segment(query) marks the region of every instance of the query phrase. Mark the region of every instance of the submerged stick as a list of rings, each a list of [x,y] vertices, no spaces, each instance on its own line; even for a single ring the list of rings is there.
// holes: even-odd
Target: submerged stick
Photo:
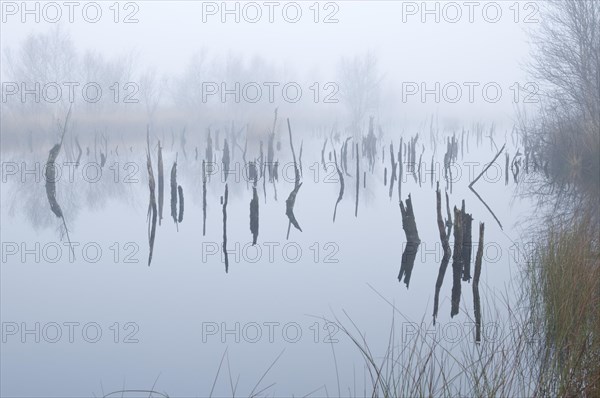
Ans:
[[[76,161],[75,167],[77,168],[80,164],[80,160],[83,152],[81,147],[77,136],[75,136],[75,142],[78,149],[78,155]],[[117,155],[118,157],[118,154]]]
[[[491,166],[500,155],[504,149],[506,145],[505,143],[502,147],[494,157],[492,160],[483,170],[469,185],[469,188],[471,188]]]
[[[207,142],[205,152],[205,158],[207,162],[213,162],[213,142],[212,140],[210,128],[208,128]]]
[[[393,194],[394,183],[397,179],[397,164],[394,155],[393,143],[391,143],[390,146],[390,156],[392,172],[390,180],[389,196],[391,201]]]
[[[359,152],[358,143],[356,143],[356,191],[355,212],[355,217],[357,217],[358,213],[359,189],[360,185],[359,176],[360,176],[359,171]],[[366,178],[365,181],[366,183]]]
[[[494,213],[488,205],[480,196],[474,189],[473,187],[469,186],[469,188],[484,205],[486,208],[491,214],[502,230],[503,230],[503,227],[501,223]]]
[[[296,156],[293,144],[293,141],[291,128],[289,118],[287,118],[288,132],[289,132],[290,146],[293,158],[295,177],[295,185],[299,185],[299,177],[300,177],[296,159]]]
[[[327,142],[327,138],[326,137],[321,151],[321,163],[324,170],[327,171],[327,167],[326,166],[324,154],[325,152]]]
[[[181,186],[179,184],[178,186],[179,206],[179,212],[178,219],[178,223],[181,223],[183,219],[184,209],[184,203],[183,190]]]
[[[334,152],[334,158],[336,170],[340,181],[340,190],[335,204],[333,216],[333,222],[335,222],[338,204],[342,200],[344,192],[344,179],[343,174],[338,166],[337,161],[337,157],[335,151]],[[343,151],[343,147],[342,145],[341,154]]]
[[[45,171],[45,188],[50,207],[55,216],[61,219],[63,226],[71,252],[74,258],[75,253],[69,236],[69,232],[67,226],[62,210],[56,198],[56,179],[57,181],[55,161],[60,152],[67,129],[67,125],[71,115],[72,105],[71,105],[66,116],[60,141],[59,143],[54,145],[50,151]]]
[[[176,159],[172,167],[171,172],[170,187],[171,185],[171,215],[178,229],[177,223],[178,223],[177,200],[178,191],[177,190],[177,155]]]
[[[158,144],[158,205],[159,225],[161,225],[163,211],[164,193],[164,169],[161,144],[159,139]]]
[[[224,179],[226,183],[229,174],[230,162],[230,154],[229,147],[227,139],[224,139],[224,145],[222,159],[223,168],[224,174]]]
[[[401,192],[402,188],[403,172],[403,160],[402,156],[403,148],[403,139],[401,136],[400,143],[398,153],[399,176],[398,181],[398,198],[400,203],[402,200],[402,196]]]
[[[430,182],[430,186],[433,187],[434,175],[434,155],[432,155],[431,162]]]
[[[509,173],[508,175],[509,167],[509,156],[508,151],[505,155],[505,185],[508,185],[509,181]]]
[[[269,182],[272,182],[274,179],[273,171],[274,153],[274,143],[275,135],[274,131],[270,134],[269,135],[268,139],[267,154],[267,171],[268,169]]]
[[[257,191],[255,183],[252,188],[253,192],[253,196],[250,202],[250,229],[252,236],[252,245],[256,244],[259,231],[259,203]]]
[[[441,261],[435,286],[433,317],[433,323],[435,324],[438,312],[439,300],[439,294],[447,268],[451,254],[451,250],[448,238],[445,228],[441,210],[441,193],[439,189],[439,183],[438,181],[436,191],[436,200],[437,222],[441,243],[442,241],[443,252],[443,256]]]
[[[298,191],[302,185],[300,182],[292,191],[289,195],[286,201],[286,214],[288,218],[289,222],[287,235],[286,239],[289,238],[290,225],[292,225],[301,232],[303,232],[294,214],[293,209]]]
[[[401,200],[400,205],[402,220],[402,226],[406,237],[407,243],[404,251],[402,255],[400,272],[397,279],[401,282],[404,275],[404,282],[408,289],[412,271],[420,242],[418,231],[416,226],[416,222],[413,209],[411,196],[410,193],[406,201],[406,208]]]
[[[423,145],[423,148],[421,154],[419,158],[418,165],[418,170],[417,168],[419,186],[421,187],[422,179],[421,169],[422,163],[422,157],[425,149]]]
[[[223,204],[222,208],[223,220],[223,239],[222,248],[224,256],[225,266],[225,270],[228,274],[229,261],[228,263],[227,240],[227,215],[228,193],[228,185],[226,182],[225,188]]]
[[[299,160],[298,158],[299,164],[299,168],[301,176],[302,174],[302,169],[303,171],[302,162],[303,145],[303,141],[302,139],[301,143],[299,155]]]
[[[349,177],[351,177],[352,176],[348,173],[347,154],[347,147],[348,143],[352,138],[353,137],[349,137],[345,140],[343,148],[343,159],[340,160],[340,162],[343,166],[344,173]]]
[[[475,263],[475,267],[472,290],[473,289],[474,308],[475,324],[476,328],[475,335],[475,342],[478,343],[481,341],[481,310],[479,290],[479,282],[481,271],[483,251],[484,241],[484,223],[479,223],[479,240]]]
[[[147,168],[149,180],[149,202],[148,217],[149,221],[148,230],[149,247],[148,266],[150,266],[153,254],[154,245],[156,233],[157,209],[155,190],[155,182],[152,165],[150,153],[149,132],[149,126],[147,132]]]
[[[463,199],[461,213],[462,217],[463,234],[462,247],[462,256],[463,268],[462,281],[470,281],[471,277],[470,272],[470,267],[472,247],[472,222],[473,218],[471,214],[466,213],[465,208],[465,202]]]
[[[445,198],[447,214],[446,227],[447,225],[447,236],[451,236],[450,235],[452,228],[453,223],[452,222],[451,212],[450,210],[448,193],[449,192],[445,191]]]
[[[207,190],[206,183],[207,183],[206,172],[205,162],[203,159],[202,166],[202,173],[203,177],[202,184],[202,189],[203,193],[202,194],[203,200],[202,204],[203,210],[203,236],[205,236],[206,232],[206,226],[207,204],[206,198],[207,194]]]
[[[293,209],[295,204],[296,196],[302,184],[299,180],[300,177],[296,161],[296,157],[293,145],[293,141],[291,127],[290,122],[288,117],[287,121],[290,143],[291,150],[293,158],[294,166],[295,179],[294,184],[294,188],[287,198],[286,203],[286,214],[289,221],[287,235],[286,239],[289,239],[290,227],[292,224],[297,229],[302,232],[302,230],[294,214]]]
[[[451,298],[451,317],[457,315],[459,311],[460,298],[461,294],[461,288],[462,260],[462,219],[461,212],[454,206],[454,249],[452,258],[453,278],[453,282]]]

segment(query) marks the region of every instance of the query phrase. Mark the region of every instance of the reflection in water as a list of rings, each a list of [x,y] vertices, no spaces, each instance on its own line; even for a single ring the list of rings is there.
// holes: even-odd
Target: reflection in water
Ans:
[[[368,160],[369,166],[369,171],[373,173],[377,152],[377,139],[374,133],[374,118],[375,117],[371,116],[369,122],[369,130],[367,136],[362,138],[362,144],[363,156],[366,155]]]
[[[471,214],[466,213],[465,206],[465,200],[462,200],[462,206],[461,210],[463,231],[462,252],[463,270],[462,281],[470,281],[471,277],[470,272],[470,266],[472,246],[472,238],[471,234],[472,224],[473,218]]]
[[[179,209],[178,220],[178,223],[182,223],[183,219],[184,211],[184,203],[183,188],[180,186],[182,185],[178,185]]]
[[[207,185],[206,166],[206,162],[204,159],[202,162],[202,201],[203,223],[203,236],[207,235],[206,234],[206,226],[207,206],[206,196],[207,192],[207,188],[206,183]]]
[[[359,167],[359,152],[358,143],[356,143],[355,151],[356,161],[356,190],[355,211],[355,217],[357,217],[358,213],[359,190],[360,184],[359,178],[360,174]],[[363,178],[363,180],[366,184],[366,178]]]
[[[383,176],[384,182],[384,186],[387,186],[387,167],[384,167],[384,178]]]
[[[273,168],[274,162],[274,147],[275,131],[277,120],[278,114],[278,110],[276,107],[274,114],[273,126],[270,133],[268,138],[267,159],[267,165],[269,178],[269,182],[273,182],[274,178],[274,172]],[[293,147],[292,150],[293,153]]]
[[[301,144],[300,148],[299,157],[298,162],[299,160],[299,165],[300,175],[303,176],[302,156],[303,152],[303,144],[304,140],[301,140]]]
[[[434,298],[433,320],[434,326],[437,317],[439,302],[439,294],[447,268],[451,254],[451,250],[446,230],[444,227],[444,223],[441,212],[441,193],[439,189],[439,183],[438,181],[436,191],[436,200],[437,222],[441,243],[442,241],[443,255],[440,265],[436,282]]]
[[[414,137],[411,138],[407,151],[408,151],[408,159],[407,168],[411,173],[416,184],[418,182],[416,164],[415,157],[416,159],[416,145],[419,138],[418,132]]]
[[[390,182],[389,194],[390,200],[392,199],[394,184],[397,179],[397,164],[395,160],[395,158],[393,146],[393,142],[391,143],[390,144],[390,157],[392,173],[391,175]]]
[[[170,182],[171,194],[170,198],[171,210],[171,214],[178,231],[178,223],[177,200],[177,193],[178,195],[177,188],[177,154],[176,158],[171,170],[171,177]]]
[[[226,182],[225,187],[224,195],[222,198],[222,202],[223,224],[223,239],[222,248],[224,256],[225,264],[225,270],[228,274],[229,260],[228,262],[227,239],[227,215],[228,193],[228,185]]]
[[[224,178],[226,182],[227,180],[229,175],[230,165],[230,158],[229,147],[227,139],[225,137],[224,142],[223,153],[222,157],[222,161],[224,173]]]
[[[340,188],[339,192],[338,197],[335,204],[333,216],[333,222],[335,222],[337,211],[338,205],[341,200],[342,200],[344,191],[344,177],[339,167],[338,168],[337,156],[335,150],[334,151],[334,158],[336,170],[340,181]],[[341,157],[343,152],[343,147],[342,145],[341,152]]]
[[[422,151],[420,155],[418,163],[418,167],[417,171],[418,177],[419,187],[421,187],[422,181],[422,175],[421,171],[422,163],[422,158],[423,154],[425,151],[425,147],[426,146],[422,145]]]
[[[518,183],[518,177],[522,160],[521,158],[521,154],[519,150],[518,150],[513,158],[511,166],[511,170],[513,175],[514,183]]]
[[[77,168],[80,164],[80,162],[82,155],[83,152],[78,139],[78,135],[77,137],[76,135],[74,139],[78,150],[78,154],[76,162],[76,166]],[[118,156],[118,151],[117,154]]]
[[[461,276],[463,268],[462,261],[462,238],[463,234],[462,229],[462,223],[463,219],[461,211],[454,206],[454,247],[452,259],[453,279],[453,283],[451,295],[451,317],[459,313],[459,309],[461,290]]]
[[[401,189],[402,191],[403,161],[403,157],[402,157],[404,145],[403,144],[403,137],[400,138],[400,143],[398,151],[398,155],[399,173],[400,177],[398,180],[398,200],[401,201],[402,196]]]
[[[162,149],[160,139],[158,142],[158,205],[159,225],[161,225],[162,220],[164,196],[164,170],[162,153]]]
[[[324,155],[326,147],[327,142],[327,138],[325,138],[321,152],[321,163],[324,171],[327,171],[327,169]]]
[[[475,342],[478,343],[481,341],[481,308],[479,290],[479,282],[481,271],[482,259],[483,255],[484,235],[484,223],[479,223],[479,240],[475,263],[475,268],[473,280],[473,288],[474,312],[476,332]]]
[[[402,217],[402,224],[406,237],[407,241],[405,249],[402,255],[401,266],[398,278],[401,282],[404,275],[404,282],[408,289],[412,272],[419,245],[421,242],[418,232],[412,204],[411,196],[410,193],[406,201],[406,208],[402,201],[400,202],[400,206]]]
[[[149,127],[148,125],[147,132],[147,170],[149,179],[148,183],[149,187],[149,194],[148,221],[149,222],[148,229],[149,247],[148,266],[150,266],[152,258],[153,252],[156,233],[157,211],[155,188],[155,182],[150,153],[150,148]]]
[[[258,158],[248,155],[248,163],[244,162],[244,167],[234,169],[231,160],[234,154],[234,149],[237,145],[241,155],[246,158],[246,151],[251,154],[254,149],[258,154],[258,139],[254,140],[246,128],[246,142],[243,148],[234,143],[230,131],[226,137],[221,136],[221,144],[223,151],[219,153],[214,151],[210,128],[207,134],[200,139],[205,142],[206,159],[202,160],[202,180],[193,178],[194,172],[190,172],[190,167],[196,167],[200,168],[200,164],[191,157],[184,163],[179,163],[176,153],[163,152],[163,140],[157,140],[153,146],[151,142],[146,142],[146,158],[150,157],[148,152],[155,144],[157,150],[154,161],[159,161],[152,166],[152,161],[147,162],[150,194],[157,198],[157,221],[161,225],[161,210],[164,199],[164,161],[174,161],[171,171],[171,214],[176,226],[183,220],[184,206],[183,184],[179,185],[177,179],[184,179],[189,183],[192,190],[186,185],[186,193],[188,197],[188,214],[193,203],[193,199],[196,193],[202,193],[202,211],[203,215],[202,228],[203,236],[206,236],[207,223],[210,223],[210,218],[207,214],[208,203],[210,199],[208,195],[208,184],[213,183],[217,184],[225,182],[215,177],[211,182],[211,175],[215,174],[215,160],[226,170],[230,170],[232,175],[235,170],[242,169],[245,173],[248,164],[252,190],[248,199],[250,203],[250,229],[253,244],[257,243],[259,219],[258,215],[259,185],[259,173],[265,177],[264,183],[268,174],[274,190],[277,189],[277,165],[279,160],[276,159],[275,143],[276,138],[271,130],[267,135],[267,147],[263,156],[262,152]],[[368,205],[371,197],[376,191],[379,184],[370,184],[369,190],[360,191],[361,182],[359,176],[363,172],[363,179],[362,184],[366,184],[366,169],[367,163],[371,162],[368,148],[360,148],[358,143],[351,137],[343,137],[336,148],[327,148],[327,142],[334,142],[333,138],[324,138],[317,138],[318,141],[324,143],[323,147],[313,141],[309,140],[302,140],[301,148],[305,158],[313,153],[318,159],[320,151],[321,162],[325,161],[325,150],[331,149],[333,161],[336,168],[336,174],[339,179],[339,185],[336,190],[337,195],[335,203],[332,221],[340,222],[341,211],[345,208],[342,202],[343,196],[350,184],[355,183],[356,194],[354,206],[354,213],[356,218],[358,213],[358,202],[365,200]],[[393,198],[396,185],[399,196],[402,192],[402,185],[411,184],[417,173],[416,182],[431,175],[435,169],[432,165],[431,170],[420,169],[413,163],[417,163],[416,144],[420,138],[417,134],[411,138],[400,137],[400,144],[398,148],[390,141],[389,148],[381,146],[382,138],[375,139],[379,149],[383,148],[383,152],[377,151],[377,167],[387,166],[389,173],[388,175],[390,186],[386,188],[384,195]],[[55,210],[60,213],[56,216],[61,217],[63,210],[67,209],[70,218],[77,216],[79,208],[86,204],[91,207],[93,203],[102,200],[106,201],[116,198],[123,197],[130,198],[130,202],[134,204],[138,202],[134,195],[129,195],[136,188],[132,185],[120,184],[111,184],[105,179],[93,184],[87,184],[84,189],[68,189],[64,190],[59,187],[57,196],[55,185],[51,183],[53,175],[47,175],[47,189],[49,193],[48,199],[52,213],[56,215]],[[290,141],[290,156],[294,161],[294,186],[286,201],[286,215],[288,219],[288,237],[292,225],[301,232],[301,227],[294,211],[295,200],[301,186],[302,186],[301,171],[297,162],[291,128],[288,124],[288,130]],[[459,251],[462,259],[461,279],[467,281],[471,278],[470,259],[472,247],[469,230],[472,219],[471,214],[466,214],[461,221],[461,243]],[[410,259],[416,256],[417,245],[408,238],[407,246],[403,253],[404,267],[401,266],[400,278],[408,287],[411,277],[412,268]],[[85,143],[81,136],[70,141],[66,140],[61,147],[55,146],[56,151],[62,150],[61,155],[69,156],[69,148],[72,152],[70,156],[74,160],[79,158],[78,148]],[[116,151],[109,151],[109,159],[106,164],[105,170],[114,170],[113,161],[128,162],[135,159],[135,141],[132,146],[127,142],[123,142],[121,147],[134,148],[134,156],[129,155],[129,151],[125,152],[121,158],[115,157]],[[148,218],[148,235],[150,250],[148,263],[151,263],[156,232],[153,226],[153,203],[154,199],[150,198]],[[453,161],[458,151],[459,140],[453,137],[447,141],[448,149],[444,161]],[[228,194],[236,195],[242,192],[247,192],[242,185],[250,188],[247,177],[244,184],[236,184],[237,180],[233,182],[230,174],[228,181]],[[96,134],[97,145],[91,148],[90,160],[94,160],[94,152],[104,152],[107,145],[107,139],[101,134]],[[34,214],[36,206],[32,204],[34,189],[27,191],[33,186],[27,185],[24,190],[26,194],[33,196],[15,205],[26,205],[28,213]],[[452,218],[450,214],[449,195],[446,191],[446,208],[448,215],[446,222],[446,236],[449,237],[452,230]],[[356,180],[345,178],[344,175],[354,177],[349,171],[347,163],[349,157],[356,161]],[[48,221],[30,216],[35,225],[49,225]],[[376,170],[373,174],[375,181],[381,180],[381,175]],[[79,199],[81,192],[87,192],[87,201]],[[82,156],[80,169],[85,168],[85,153]],[[383,155],[388,149],[390,160],[383,159]],[[153,168],[158,165],[157,176],[152,175]],[[352,145],[352,153],[348,155],[348,145]],[[519,168],[524,172],[519,174],[519,178],[526,172],[527,168]],[[477,178],[485,177],[485,168]],[[156,193],[155,176],[158,180],[158,191]],[[46,173],[52,173],[52,167],[47,167]],[[475,179],[471,184],[473,189],[478,179]],[[48,164],[53,164],[52,156],[48,160]],[[427,189],[425,180],[421,187]],[[234,142],[241,142],[242,135]],[[323,168],[327,171],[327,164],[322,164]],[[228,173],[224,172],[222,177],[227,178]],[[405,156],[409,158],[410,162],[404,161]],[[443,205],[440,198],[440,213]],[[112,147],[114,147],[114,142],[108,142]],[[421,159],[425,158],[425,154],[421,153]],[[173,156],[167,160],[164,156]],[[375,140],[372,135],[368,140]],[[53,157],[59,156],[57,151]],[[359,199],[359,195],[363,195],[363,199]],[[441,276],[442,280],[444,272],[440,272]],[[364,140],[365,145],[370,141]],[[467,132],[467,144],[469,136]],[[429,164],[429,158],[425,161]],[[52,203],[56,200],[56,206]],[[409,181],[405,180],[408,175]],[[503,146],[500,151],[505,150]],[[95,141],[92,134],[92,141]],[[517,158],[516,163],[521,159]],[[176,176],[179,170],[180,175]],[[307,141],[307,146],[303,145]],[[375,148],[375,144],[370,144]],[[431,155],[433,159],[436,155]],[[495,160],[500,155],[496,155]],[[381,161],[378,156],[382,156]],[[17,189],[22,189],[21,185]],[[251,146],[254,142],[255,147]],[[41,213],[40,217],[45,216]],[[250,140],[250,149],[248,147]],[[443,178],[443,172],[440,177]],[[221,188],[217,190],[222,192]],[[58,206],[59,202],[62,206]]]
[[[445,194],[445,198],[447,217],[446,224],[447,230],[446,235],[449,237],[451,233],[453,224],[450,208],[449,201],[448,191],[446,189]]]
[[[502,225],[494,213],[484,200],[480,196],[477,192],[473,187],[474,185],[489,168],[493,164],[503,151],[506,145],[505,143],[497,153],[492,160],[473,181],[469,184],[469,188],[477,197],[484,205],[492,215],[497,222],[501,229],[503,229]]]
[[[416,159],[423,158],[428,165],[429,161],[428,156],[437,157],[429,152],[418,157],[414,153],[418,136],[399,138],[400,144],[390,141],[389,147],[380,145],[382,139],[378,139],[378,148],[383,148],[384,152],[377,152],[376,170],[371,175],[372,180],[369,184],[369,189],[360,190],[360,186],[366,184],[367,164],[370,160],[368,152],[359,147],[359,143],[351,137],[346,137],[334,145],[334,139],[325,139],[325,145],[321,147],[323,140],[322,136],[313,140],[305,138],[301,144],[302,155],[307,166],[307,175],[302,177],[302,172],[297,162],[293,140],[291,126],[287,125],[290,142],[290,150],[282,154],[278,153],[274,150],[276,140],[272,132],[265,133],[266,146],[264,156],[261,152],[259,157],[255,156],[259,153],[259,139],[253,137],[246,132],[246,143],[242,149],[235,143],[231,136],[223,137],[225,133],[221,135],[221,144],[223,151],[214,151],[210,130],[199,139],[203,142],[198,147],[201,159],[205,153],[206,158],[195,161],[191,155],[186,161],[179,161],[175,152],[163,152],[164,140],[154,140],[150,143],[147,133],[145,146],[149,196],[147,228],[149,249],[148,258],[148,266],[152,261],[156,263],[163,254],[161,249],[158,257],[154,250],[157,232],[156,221],[160,224],[162,204],[164,200],[164,170],[163,161],[168,163],[172,162],[171,177],[171,203],[172,217],[177,226],[183,221],[184,205],[184,198],[182,186],[186,185],[188,225],[193,226],[194,220],[195,199],[202,197],[202,234],[208,238],[212,234],[206,234],[207,223],[217,227],[213,240],[221,241],[218,225],[221,221],[218,212],[212,215],[216,218],[211,219],[211,214],[207,214],[209,202],[213,199],[216,207],[221,193],[222,217],[222,250],[226,274],[229,268],[229,255],[233,249],[232,244],[238,237],[233,229],[227,230],[227,213],[232,217],[237,218],[240,213],[238,205],[242,203],[244,218],[249,216],[249,224],[253,245],[257,245],[260,225],[260,232],[262,240],[267,239],[270,221],[264,207],[260,208],[260,183],[258,179],[262,175],[268,186],[263,186],[266,201],[267,194],[265,188],[270,190],[271,184],[274,190],[288,189],[286,184],[277,181],[277,157],[283,157],[282,161],[294,160],[294,168],[293,187],[286,201],[286,215],[289,222],[288,227],[288,237],[292,225],[300,231],[302,231],[296,216],[304,220],[304,214],[297,213],[303,210],[296,207],[294,212],[295,199],[304,181],[304,195],[317,191],[308,191],[316,188],[311,178],[307,179],[310,173],[308,166],[310,162],[316,160],[316,168],[319,173],[332,170],[325,162],[325,150],[331,150],[339,185],[333,186],[323,184],[317,188],[322,190],[325,198],[331,198],[330,204],[334,202],[333,196],[336,196],[332,222],[342,226],[347,220],[343,220],[347,216],[351,217],[352,207],[357,218],[359,200],[363,206],[364,215],[370,214],[369,209],[373,197],[377,198],[377,206],[388,205],[388,196],[391,200],[397,191],[401,209],[404,232],[406,236],[406,245],[402,254],[401,264],[398,279],[409,288],[412,279],[413,291],[421,283],[419,278],[426,278],[433,286],[433,280],[436,276],[433,315],[434,322],[443,323],[445,318],[438,315],[439,305],[443,306],[445,296],[450,294],[450,286],[447,293],[441,290],[452,253],[450,243],[453,222],[456,226],[455,234],[460,235],[461,239],[455,239],[455,246],[453,268],[452,301],[452,315],[456,315],[458,311],[462,281],[468,281],[471,277],[470,261],[472,246],[476,244],[471,239],[470,229],[473,218],[470,214],[465,214],[463,203],[463,211],[456,214],[453,220],[450,213],[449,192],[445,191],[446,203],[445,213],[440,184],[444,185],[444,175],[443,170],[435,170],[434,164],[429,171],[424,168],[415,167]],[[413,191],[414,198],[410,195],[404,204],[400,200],[403,187],[406,192],[406,186],[410,190],[417,189],[419,194],[434,193],[427,186],[426,179],[436,173],[439,180],[436,192],[437,225],[443,249],[443,256],[440,264],[435,264],[440,268],[433,270],[432,274],[419,273],[412,278],[412,271],[415,265],[418,250],[422,247],[420,237],[424,242],[431,238],[428,233],[433,226],[422,213],[419,213],[421,231],[417,231],[413,210],[414,200],[421,204],[422,197]],[[58,197],[54,193],[54,199],[62,205],[61,214],[64,209],[68,215],[69,220],[73,223],[80,207],[95,207],[91,201],[119,199],[127,198],[133,205],[140,204],[146,210],[145,199],[133,185],[121,184],[115,184],[105,179],[97,183],[84,185],[83,189],[78,185],[68,189],[62,189],[62,184],[58,189]],[[476,336],[479,341],[481,334],[481,305],[479,298],[479,276],[481,272],[481,259],[476,259],[473,280],[473,301],[477,331]],[[114,157],[113,152],[109,152],[109,157],[104,170],[112,170],[114,161],[125,162],[138,160],[136,154],[142,156],[139,145],[133,142],[133,156],[127,151],[121,150],[122,158]],[[46,204],[32,206],[35,187],[23,184],[27,200],[16,204],[26,206],[28,212],[42,208],[46,214],[55,217],[45,208]],[[356,194],[355,203],[341,203],[345,192],[352,189],[352,184],[355,184]],[[234,167],[231,163],[235,147],[239,148],[238,159],[243,152],[244,163],[243,167]],[[389,187],[381,188],[381,168],[388,166]],[[225,184],[223,178],[214,172],[223,164],[223,171],[229,169],[231,173]],[[236,170],[248,171],[248,175],[242,174],[247,181],[240,181],[232,178]],[[285,167],[283,163],[280,171],[283,181],[291,182],[291,176],[285,171],[290,169]],[[356,180],[349,169],[348,164],[348,157],[356,162]],[[474,214],[481,211],[485,212],[478,202],[474,202],[469,206]],[[447,153],[450,162],[454,161],[453,155],[456,151],[453,147],[452,140],[449,140],[450,148]],[[80,158],[77,150],[78,142],[71,142],[73,150],[72,159]],[[62,149],[61,155],[66,157],[69,143],[66,139]],[[309,224],[320,221],[307,218],[302,226],[306,229]],[[427,210],[428,205],[417,205],[416,212]],[[461,188],[465,189],[468,182],[463,184],[455,184],[456,192]],[[151,159],[150,148],[156,148],[155,159]],[[389,150],[390,159],[378,159]],[[80,168],[85,168],[86,157],[84,153]],[[420,191],[418,184],[412,185],[417,173],[416,181],[422,183]],[[130,144],[124,142],[120,148],[131,148]],[[158,179],[158,192],[156,192],[154,177]],[[244,199],[238,203],[234,200],[238,195]],[[526,168],[521,168],[520,179],[526,172]],[[153,175],[153,168],[158,165],[157,175]],[[87,192],[89,198],[81,197],[82,192]],[[370,221],[368,217],[363,217],[361,223]],[[85,145],[84,136],[79,136],[79,140]],[[495,153],[491,153],[483,157],[490,159]],[[93,147],[92,152],[88,160],[94,160]],[[485,185],[480,181],[480,186],[484,186],[480,192],[484,193]],[[143,228],[140,223],[138,230],[144,234]],[[230,155],[229,164],[226,160],[228,150]],[[228,208],[230,198],[234,207]],[[324,211],[331,216],[330,207]],[[47,164],[52,164],[53,158],[49,158]],[[280,207],[280,204],[271,202],[271,205]],[[405,162],[406,157],[411,158],[411,162]],[[40,160],[39,153],[33,158]],[[212,186],[210,194],[208,190],[208,185]],[[363,182],[359,177],[363,172]],[[242,136],[236,141],[241,143]],[[201,170],[202,179],[198,178]],[[163,234],[158,241],[163,241]],[[229,254],[227,248],[229,237]],[[42,189],[39,183],[38,192]],[[171,246],[164,243],[165,248]],[[46,179],[52,182],[52,177]],[[398,211],[394,206],[392,211]],[[432,286],[426,287],[426,292]],[[333,144],[328,148],[327,143]],[[459,280],[456,281],[457,271]],[[174,148],[180,152],[181,148]],[[273,224],[277,224],[276,217]],[[322,165],[319,164],[319,156],[321,161]],[[158,204],[155,202],[158,195]],[[223,177],[228,175],[225,171]],[[314,167],[309,167],[312,172]],[[503,190],[505,185],[501,183]],[[21,185],[16,189],[22,189]],[[427,203],[433,204],[427,199]],[[433,239],[437,242],[437,236]],[[190,131],[190,142],[192,136]],[[498,231],[494,229],[493,234]],[[250,237],[246,235],[243,239]],[[201,147],[206,144],[206,148]]]
[[[432,154],[431,161],[429,179],[430,177],[430,187],[433,188],[434,176],[434,170],[435,172],[434,165],[434,154]]]
[[[508,175],[509,167],[509,158],[508,150],[505,154],[505,186],[507,186],[509,182],[509,173]]]
[[[256,186],[256,171],[252,189],[253,195],[250,204],[250,230],[252,234],[252,243],[254,246],[257,242],[257,238],[259,233],[259,203],[257,191]]]
[[[210,128],[208,128],[207,143],[206,145],[205,156],[207,162],[212,162],[213,160],[213,149],[211,133]]]
[[[287,235],[286,239],[289,239],[290,229],[292,224],[296,229],[302,232],[302,230],[294,214],[293,209],[295,202],[297,193],[302,185],[299,180],[300,178],[299,172],[296,161],[296,157],[293,145],[292,133],[289,119],[288,117],[287,122],[290,141],[290,145],[293,158],[294,172],[294,188],[287,198],[286,203],[286,214],[289,220]]]
[[[62,220],[63,226],[72,254],[74,255],[73,247],[72,247],[66,222],[61,208],[56,198],[56,193],[57,169],[55,163],[60,152],[67,129],[67,125],[70,117],[72,108],[70,107],[64,122],[63,129],[59,143],[54,145],[50,151],[45,171],[45,176],[46,180],[45,187],[46,193],[50,206],[51,210],[56,216]]]
[[[348,171],[347,157],[348,149],[348,144],[352,137],[347,137],[344,143],[343,148],[343,152],[341,162],[344,172],[346,176],[351,177],[351,176]]]
[[[186,131],[186,127],[184,127],[181,132],[180,139],[181,146],[184,157],[184,159],[187,159],[187,154],[185,149],[186,141],[185,135]]]

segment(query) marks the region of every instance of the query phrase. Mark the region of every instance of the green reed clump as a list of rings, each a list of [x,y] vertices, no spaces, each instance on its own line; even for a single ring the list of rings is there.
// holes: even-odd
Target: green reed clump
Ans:
[[[598,227],[590,216],[580,216],[568,225],[562,224],[551,225],[538,246],[530,264],[532,306],[539,326],[544,331],[545,341],[543,381],[548,384],[548,390],[562,396],[584,396],[595,397],[600,396],[600,256]]]

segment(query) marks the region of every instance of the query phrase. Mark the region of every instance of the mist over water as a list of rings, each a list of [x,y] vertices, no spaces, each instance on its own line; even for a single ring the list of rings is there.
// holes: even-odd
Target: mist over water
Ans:
[[[538,208],[536,199],[517,190],[549,172],[531,152],[521,132],[520,115],[535,115],[543,87],[524,70],[530,54],[529,34],[539,27],[543,4],[498,2],[327,2],[238,2],[140,1],[114,4],[77,2],[73,9],[64,4],[2,2],[1,243],[2,396],[103,396],[120,390],[153,390],[174,396],[293,395],[363,396],[372,387],[361,354],[339,325],[354,325],[373,353],[383,352],[390,343],[390,325],[395,322],[396,348],[407,348],[420,332],[435,337],[451,354],[465,341],[477,347],[501,341],[511,332],[510,311],[497,302],[521,307],[512,285],[527,257],[526,234]],[[481,222],[486,224],[477,294],[473,290]],[[475,342],[474,296],[481,294],[481,341]],[[445,273],[439,271],[444,253],[441,231],[445,231],[452,254]],[[433,316],[437,280],[441,280],[435,324]],[[441,200],[439,225],[435,199],[438,186]]]

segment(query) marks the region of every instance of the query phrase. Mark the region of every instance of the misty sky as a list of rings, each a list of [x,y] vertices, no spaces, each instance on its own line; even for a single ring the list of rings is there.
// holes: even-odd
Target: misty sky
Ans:
[[[113,23],[114,13],[109,7],[113,3],[100,3],[102,14],[99,22],[91,24],[83,20],[81,7],[74,10],[74,23],[68,22],[68,8],[61,7],[63,14],[59,23],[49,23],[42,18],[37,24],[30,15],[26,24],[21,22],[21,9],[14,15],[8,15],[3,8],[2,48],[17,47],[31,33],[48,31],[59,25],[69,33],[79,50],[95,50],[109,57],[135,52],[136,69],[155,68],[167,77],[182,74],[192,55],[202,50],[214,56],[242,55],[248,59],[259,54],[270,63],[289,72],[290,78],[312,76],[322,81],[334,81],[340,58],[372,51],[377,55],[388,93],[384,93],[384,98],[400,99],[402,82],[468,82],[498,82],[504,91],[501,103],[487,104],[481,100],[481,92],[476,91],[475,104],[461,103],[450,108],[452,114],[483,113],[490,117],[511,117],[514,105],[506,99],[510,97],[509,87],[515,82],[526,83],[528,79],[523,67],[528,60],[529,48],[527,30],[534,29],[540,16],[534,3],[519,3],[519,23],[515,23],[516,10],[513,2],[454,2],[450,8],[442,2],[427,2],[430,11],[439,6],[439,23],[435,21],[436,14],[425,14],[422,2],[390,2],[344,1],[325,7],[325,3],[320,3],[319,20],[332,13],[337,23],[314,23],[314,11],[310,9],[312,2],[299,2],[303,14],[298,23],[285,22],[282,9],[286,2],[278,2],[273,11],[274,23],[269,23],[269,8],[262,2],[257,2],[263,15],[257,23],[247,22],[243,17],[254,18],[256,8],[239,3],[241,21],[236,24],[234,15],[226,15],[227,23],[222,23],[221,2],[161,1],[145,1],[120,11],[120,20],[133,11],[138,23]],[[429,102],[423,112],[444,111],[444,105]],[[216,15],[204,15],[207,21],[203,23],[203,9],[208,10],[213,6],[217,8]],[[499,6],[502,13],[497,23],[488,22],[495,18]],[[534,23],[522,23],[530,15]],[[287,15],[294,16],[294,9],[290,8]]]

